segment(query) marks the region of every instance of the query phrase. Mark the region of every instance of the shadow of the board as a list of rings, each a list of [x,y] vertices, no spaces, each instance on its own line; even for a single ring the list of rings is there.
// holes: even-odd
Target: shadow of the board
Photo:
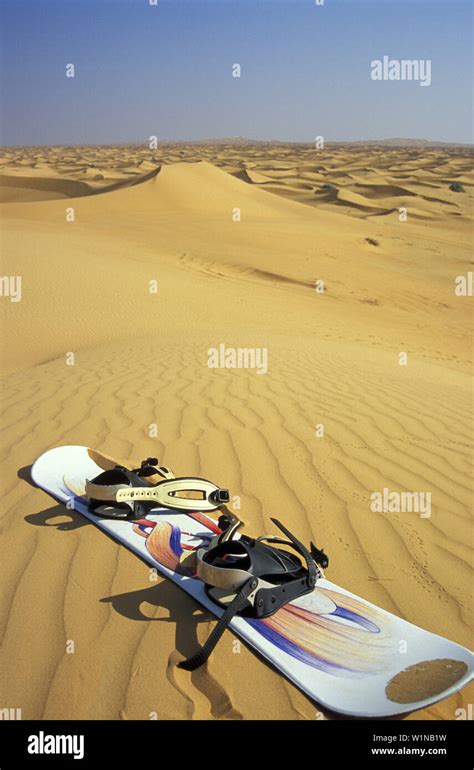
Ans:
[[[165,579],[159,584],[134,591],[102,598],[101,602],[110,603],[115,611],[124,617],[137,622],[161,622],[174,624],[176,629],[176,652],[184,659],[194,654],[199,647],[198,634],[199,623],[206,623],[216,618],[213,614],[202,608],[193,598],[170,581]],[[35,526],[53,527],[60,531],[70,531],[93,523],[73,510],[67,509],[63,503],[59,502],[43,511],[25,516],[25,521]],[[227,715],[231,708],[226,692],[209,672],[206,664],[190,674],[193,684],[208,700],[212,716],[217,718]],[[315,708],[315,719],[373,721],[373,718],[354,717],[331,711],[306,695]],[[259,659],[261,663],[294,686],[291,680],[257,651],[240,639],[239,641]],[[143,612],[140,606],[145,603],[167,610],[167,617],[151,617]],[[31,466],[24,466],[16,472],[19,478],[38,489],[31,477]],[[383,721],[399,721],[410,714],[406,713],[387,717],[377,717]],[[69,521],[55,521],[59,517],[63,518],[69,516]],[[102,530],[105,535],[115,542],[117,541],[108,533]],[[234,718],[242,718],[234,708]],[[149,567],[149,563],[137,555]]]
[[[24,517],[25,521],[35,526],[53,527],[61,531],[71,531],[91,524],[92,523],[79,514],[71,510],[66,509],[62,503],[59,503],[37,513],[29,514]],[[64,521],[65,517],[69,517],[69,520]],[[61,517],[61,521],[56,520]]]
[[[166,669],[166,675],[171,684],[192,704],[194,703],[188,688],[178,674],[177,663],[195,653],[199,646],[198,635],[198,628],[201,623],[206,623],[215,618],[212,614],[199,606],[194,599],[165,578],[159,584],[134,591],[102,598],[101,602],[110,603],[115,611],[124,617],[137,622],[147,622],[170,623],[175,629],[175,649],[171,651]],[[188,675],[183,671],[183,676],[190,676],[192,685],[207,701],[210,715],[216,719],[243,719],[242,715],[233,704],[225,687],[212,674],[206,665]],[[153,617],[153,613],[147,614],[142,607],[146,604],[161,610],[160,617]]]
[[[90,521],[73,510],[66,508],[64,504],[58,501],[56,504],[42,511],[32,514],[26,515],[24,518],[27,523],[37,526],[53,527],[61,531],[68,531],[80,528],[91,524]],[[31,476],[31,465],[24,466],[17,471],[17,476],[35,489],[40,489],[34,482]],[[69,517],[69,521],[64,521],[65,516]],[[56,521],[60,516],[62,521]]]

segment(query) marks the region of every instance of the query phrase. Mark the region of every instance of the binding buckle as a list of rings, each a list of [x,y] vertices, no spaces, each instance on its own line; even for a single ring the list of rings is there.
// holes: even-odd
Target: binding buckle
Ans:
[[[209,498],[212,502],[214,502],[220,505],[224,503],[228,503],[230,499],[229,490],[225,489],[218,488],[210,493]]]

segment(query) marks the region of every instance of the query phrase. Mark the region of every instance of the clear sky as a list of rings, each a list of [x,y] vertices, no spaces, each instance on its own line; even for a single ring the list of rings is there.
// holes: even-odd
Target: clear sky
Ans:
[[[244,136],[252,138],[311,142],[320,134],[326,141],[404,137],[463,142],[472,142],[471,68],[472,64],[472,12],[470,0],[325,0],[321,7],[312,0],[158,0],[155,7],[146,0],[1,0],[1,25],[2,145],[109,143],[146,140],[151,135],[170,140]],[[417,82],[371,80],[370,62],[383,58],[431,60],[431,86],[423,87]],[[75,78],[66,78],[66,64],[75,64]],[[241,65],[241,78],[232,78],[232,64]]]

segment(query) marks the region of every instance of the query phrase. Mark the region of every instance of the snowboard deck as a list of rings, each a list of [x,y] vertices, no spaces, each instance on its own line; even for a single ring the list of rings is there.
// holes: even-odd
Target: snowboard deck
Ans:
[[[473,657],[470,651],[458,644],[420,628],[376,606],[323,578],[319,580],[313,592],[289,603],[267,619],[235,617],[230,624],[232,631],[257,651],[305,693],[322,706],[342,714],[361,717],[382,717],[405,713],[426,707],[458,691],[473,678]],[[201,579],[194,577],[189,555],[219,531],[215,521],[203,513],[186,513],[158,507],[139,520],[117,520],[98,516],[88,511],[88,501],[83,497],[85,481],[114,466],[117,461],[97,451],[81,446],[65,446],[49,450],[38,458],[31,470],[33,482],[55,498],[73,508],[179,586],[218,618],[223,612],[207,595]]]

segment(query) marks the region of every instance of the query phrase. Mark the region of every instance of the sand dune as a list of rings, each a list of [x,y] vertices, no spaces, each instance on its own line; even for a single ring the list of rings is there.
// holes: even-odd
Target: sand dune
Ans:
[[[277,513],[303,541],[318,541],[330,555],[329,578],[410,621],[469,646],[470,640],[472,401],[471,304],[453,293],[454,278],[470,269],[471,186],[458,195],[435,177],[441,165],[445,180],[455,171],[470,180],[469,159],[455,150],[420,148],[407,164],[401,148],[335,149],[321,155],[304,147],[170,145],[155,154],[131,147],[3,150],[6,178],[35,180],[30,188],[4,181],[3,189],[19,192],[1,207],[4,275],[22,275],[22,301],[1,301],[3,385],[3,565],[5,594],[1,612],[3,660],[17,662],[1,673],[4,695],[10,704],[23,703],[23,718],[147,719],[154,710],[160,719],[316,718],[316,706],[245,648],[232,655],[232,635],[227,632],[205,669],[191,675],[174,667],[178,654],[190,654],[212,625],[191,600],[165,581],[150,584],[145,566],[74,513],[69,513],[28,484],[26,467],[48,447],[69,443],[87,444],[124,460],[154,455],[178,472],[209,477],[241,497],[241,515],[250,533],[270,530],[270,517]],[[433,491],[433,514],[428,520],[409,513],[377,514],[370,511],[370,492],[384,488]],[[207,368],[207,349],[219,344],[268,348],[269,370],[264,377],[251,370],[215,370]],[[473,701],[472,689],[408,718],[455,719],[455,710]],[[60,199],[58,183],[87,185],[88,193]],[[436,200],[427,200],[422,183],[437,184]],[[84,170],[93,168],[105,179],[84,181]],[[399,222],[398,206],[407,204],[408,222]],[[114,189],[100,192],[94,185],[113,181]],[[399,366],[399,351],[408,352],[408,366]],[[325,424],[325,438],[315,437],[315,425]],[[68,638],[75,640],[75,654],[64,651]],[[149,438],[149,424],[158,425],[158,438]],[[317,279],[325,280],[324,294],[314,291]],[[75,222],[66,221],[66,207],[73,206]],[[67,365],[66,353],[75,353],[74,365]]]
[[[142,161],[127,169],[117,168],[108,168],[106,163],[102,166],[80,164],[68,166],[43,162],[26,164],[21,159],[3,165],[0,169],[0,202],[17,202],[35,200],[50,200],[56,198],[74,198],[91,194],[107,192],[143,182],[155,176],[160,171],[160,166],[149,161]]]

